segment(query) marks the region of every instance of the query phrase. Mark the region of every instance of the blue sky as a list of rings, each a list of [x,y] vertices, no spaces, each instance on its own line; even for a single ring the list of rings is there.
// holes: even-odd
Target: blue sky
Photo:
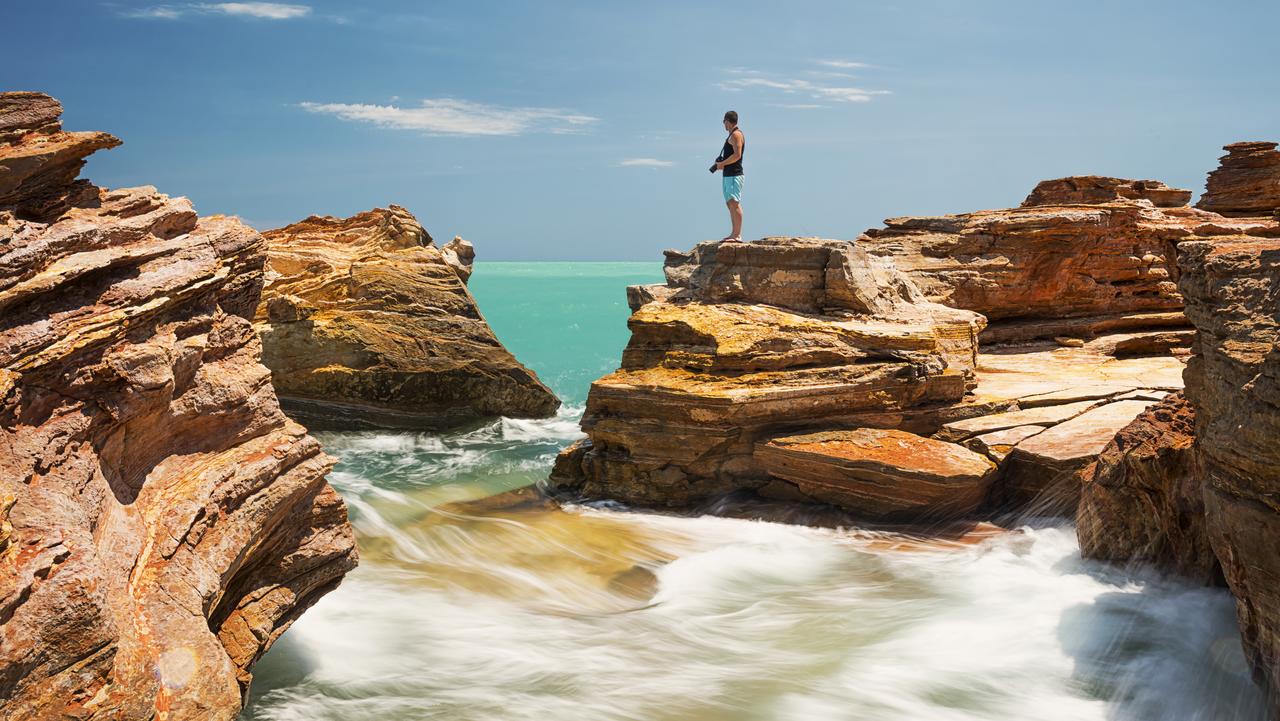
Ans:
[[[438,240],[460,234],[476,243],[480,259],[658,260],[660,250],[724,235],[728,228],[717,179],[706,170],[723,140],[721,113],[736,108],[747,136],[745,235],[798,234],[851,238],[887,217],[1015,206],[1039,179],[1076,173],[1155,178],[1199,193],[1225,142],[1280,138],[1280,2],[1077,2],[919,0],[915,2],[355,2],[239,3],[4,0],[0,15],[7,32],[0,88],[42,90],[64,101],[66,128],[109,130],[126,144],[94,157],[86,173],[102,186],[150,184],[193,199],[200,213],[234,213],[263,229],[315,214],[345,215],[394,202],[410,208]]]

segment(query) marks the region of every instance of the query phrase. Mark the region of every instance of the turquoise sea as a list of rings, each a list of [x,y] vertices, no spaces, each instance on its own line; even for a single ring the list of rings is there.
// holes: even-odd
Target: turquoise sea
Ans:
[[[506,420],[451,434],[361,432],[316,434],[340,462],[330,479],[348,501],[361,549],[362,565],[296,623],[257,666],[245,721],[979,721],[1186,721],[1264,718],[1261,695],[1249,679],[1227,593],[1140,571],[1125,572],[1080,560],[1073,527],[1064,523],[1027,528],[970,546],[894,547],[892,537],[857,529],[818,529],[746,520],[631,512],[611,504],[561,509],[478,500],[544,479],[558,450],[581,435],[577,425],[590,380],[614,369],[627,338],[625,285],[662,280],[657,263],[477,263],[471,289],[499,338],[566,401],[556,419]]]

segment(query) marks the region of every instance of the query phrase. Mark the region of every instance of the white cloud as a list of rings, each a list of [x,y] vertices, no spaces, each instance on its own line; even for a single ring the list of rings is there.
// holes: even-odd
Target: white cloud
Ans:
[[[671,161],[663,160],[652,158],[629,158],[621,161],[619,165],[623,167],[640,167],[661,168],[670,167],[675,164]]]
[[[800,104],[774,104],[772,106],[787,109],[818,109],[828,107],[827,105],[817,104],[802,103]]]
[[[869,102],[873,96],[891,94],[887,90],[870,90],[854,87],[824,85],[801,79],[776,80],[763,77],[752,76],[730,79],[720,84],[724,90],[739,91],[749,88],[764,88],[792,94],[806,94],[813,98],[838,102]]]
[[[842,60],[818,60],[817,64],[829,67],[843,69],[859,69],[873,67],[865,63]]]
[[[260,2],[232,2],[230,3],[199,3],[179,5],[159,5],[127,11],[122,14],[126,17],[144,19],[157,19],[174,20],[190,14],[217,14],[275,20],[295,19],[308,16],[313,9],[306,5]]]
[[[403,107],[388,105],[304,102],[299,105],[308,112],[331,115],[343,120],[369,123],[386,128],[424,131],[430,134],[447,135],[477,135],[496,136],[519,135],[527,132],[576,133],[597,122],[598,118],[554,108],[496,106],[449,98],[425,99],[417,107]]]
[[[170,20],[177,19],[184,13],[181,9],[170,6],[160,6],[131,10],[123,13],[125,17],[144,19],[163,19]]]
[[[236,15],[267,19],[280,20],[297,18],[307,16],[311,11],[311,7],[302,5],[260,2],[232,2],[228,3],[207,3],[197,6],[203,10],[231,15]]]

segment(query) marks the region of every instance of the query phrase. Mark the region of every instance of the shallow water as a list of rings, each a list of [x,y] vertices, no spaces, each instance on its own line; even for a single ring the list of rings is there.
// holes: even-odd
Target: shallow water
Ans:
[[[1263,719],[1261,698],[1247,676],[1229,595],[1151,574],[1136,577],[1080,560],[1073,529],[1066,525],[1028,527],[965,545],[894,545],[891,536],[859,529],[821,529],[728,518],[674,516],[585,507],[558,510],[524,497],[499,494],[544,478],[557,450],[577,436],[576,419],[588,380],[613,367],[626,337],[622,285],[657,275],[647,264],[519,264],[506,269],[480,265],[472,288],[502,340],[570,402],[557,419],[500,422],[457,434],[319,433],[327,449],[342,460],[332,480],[349,502],[361,547],[362,565],[297,623],[258,666],[247,719],[297,720],[446,719],[453,721],[674,721],[894,719]]]

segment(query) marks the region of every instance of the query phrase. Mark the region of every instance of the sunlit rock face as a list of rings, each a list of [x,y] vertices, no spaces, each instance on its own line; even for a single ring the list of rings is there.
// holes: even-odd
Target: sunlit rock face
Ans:
[[[980,316],[925,301],[912,283],[886,263],[875,261],[845,241],[795,238],[740,244],[703,243],[688,253],[668,254],[666,289],[645,291],[643,297],[664,297],[642,305],[628,322],[633,336],[623,355],[622,368],[592,384],[582,425],[591,438],[562,455],[552,482],[563,490],[656,505],[684,505],[740,488],[759,488],[770,482],[770,475],[754,455],[755,443],[772,435],[840,420],[854,425],[885,424],[884,418],[960,401],[973,381],[977,335],[983,324]]]
[[[403,428],[438,429],[499,416],[522,418],[553,416],[560,403],[553,393],[503,347],[487,324],[466,287],[475,253],[470,244],[458,237],[440,249],[408,210],[395,205],[344,218],[313,216],[292,225],[264,233],[268,248],[266,284],[255,320],[264,348],[263,357],[287,413],[314,428]]]
[[[1120,200],[1147,200],[1157,207],[1178,207],[1188,205],[1191,195],[1191,190],[1172,188],[1158,180],[1134,180],[1100,176],[1072,176],[1063,178],[1041,181],[1022,203],[1022,207],[1071,205],[1076,204],[1097,204]]]
[[[1182,248],[1182,291],[1187,300],[1187,314],[1197,328],[1195,351],[1187,370],[1187,397],[1195,408],[1195,443],[1205,485],[1203,497],[1210,542],[1235,597],[1246,651],[1271,691],[1273,711],[1280,716],[1280,470],[1280,231],[1278,227],[1271,238],[1242,237],[1187,244]]]
[[[87,155],[120,142],[107,134],[61,132],[57,101],[36,93],[0,93],[0,719],[232,719],[238,714],[253,664],[303,610],[336,585],[357,560],[344,502],[324,480],[332,462],[306,430],[280,413],[250,320],[260,293],[265,250],[261,235],[232,217],[198,217],[189,202],[146,187],[107,190],[75,178]]]
[[[1188,207],[1158,207],[1146,198],[1112,198],[1086,205],[1089,194],[1047,192],[1043,182],[1022,207],[934,217],[908,217],[888,219],[884,228],[869,230],[856,241],[870,254],[890,259],[919,286],[929,300],[982,313],[990,322],[981,340],[985,345],[1058,337],[1090,338],[1113,333],[1150,333],[1172,328],[1188,329],[1178,288],[1177,244],[1195,237],[1247,232],[1268,222],[1260,219],[1230,219]],[[1068,200],[1075,204],[1049,204],[1054,200]],[[1122,181],[1131,185],[1156,181]]]
[[[1219,213],[1225,216],[1270,216],[1280,212],[1280,153],[1275,142],[1263,141],[1233,143],[1223,147],[1228,153],[1220,159],[1220,166],[1209,174],[1204,195],[1197,204],[1198,208]]]

